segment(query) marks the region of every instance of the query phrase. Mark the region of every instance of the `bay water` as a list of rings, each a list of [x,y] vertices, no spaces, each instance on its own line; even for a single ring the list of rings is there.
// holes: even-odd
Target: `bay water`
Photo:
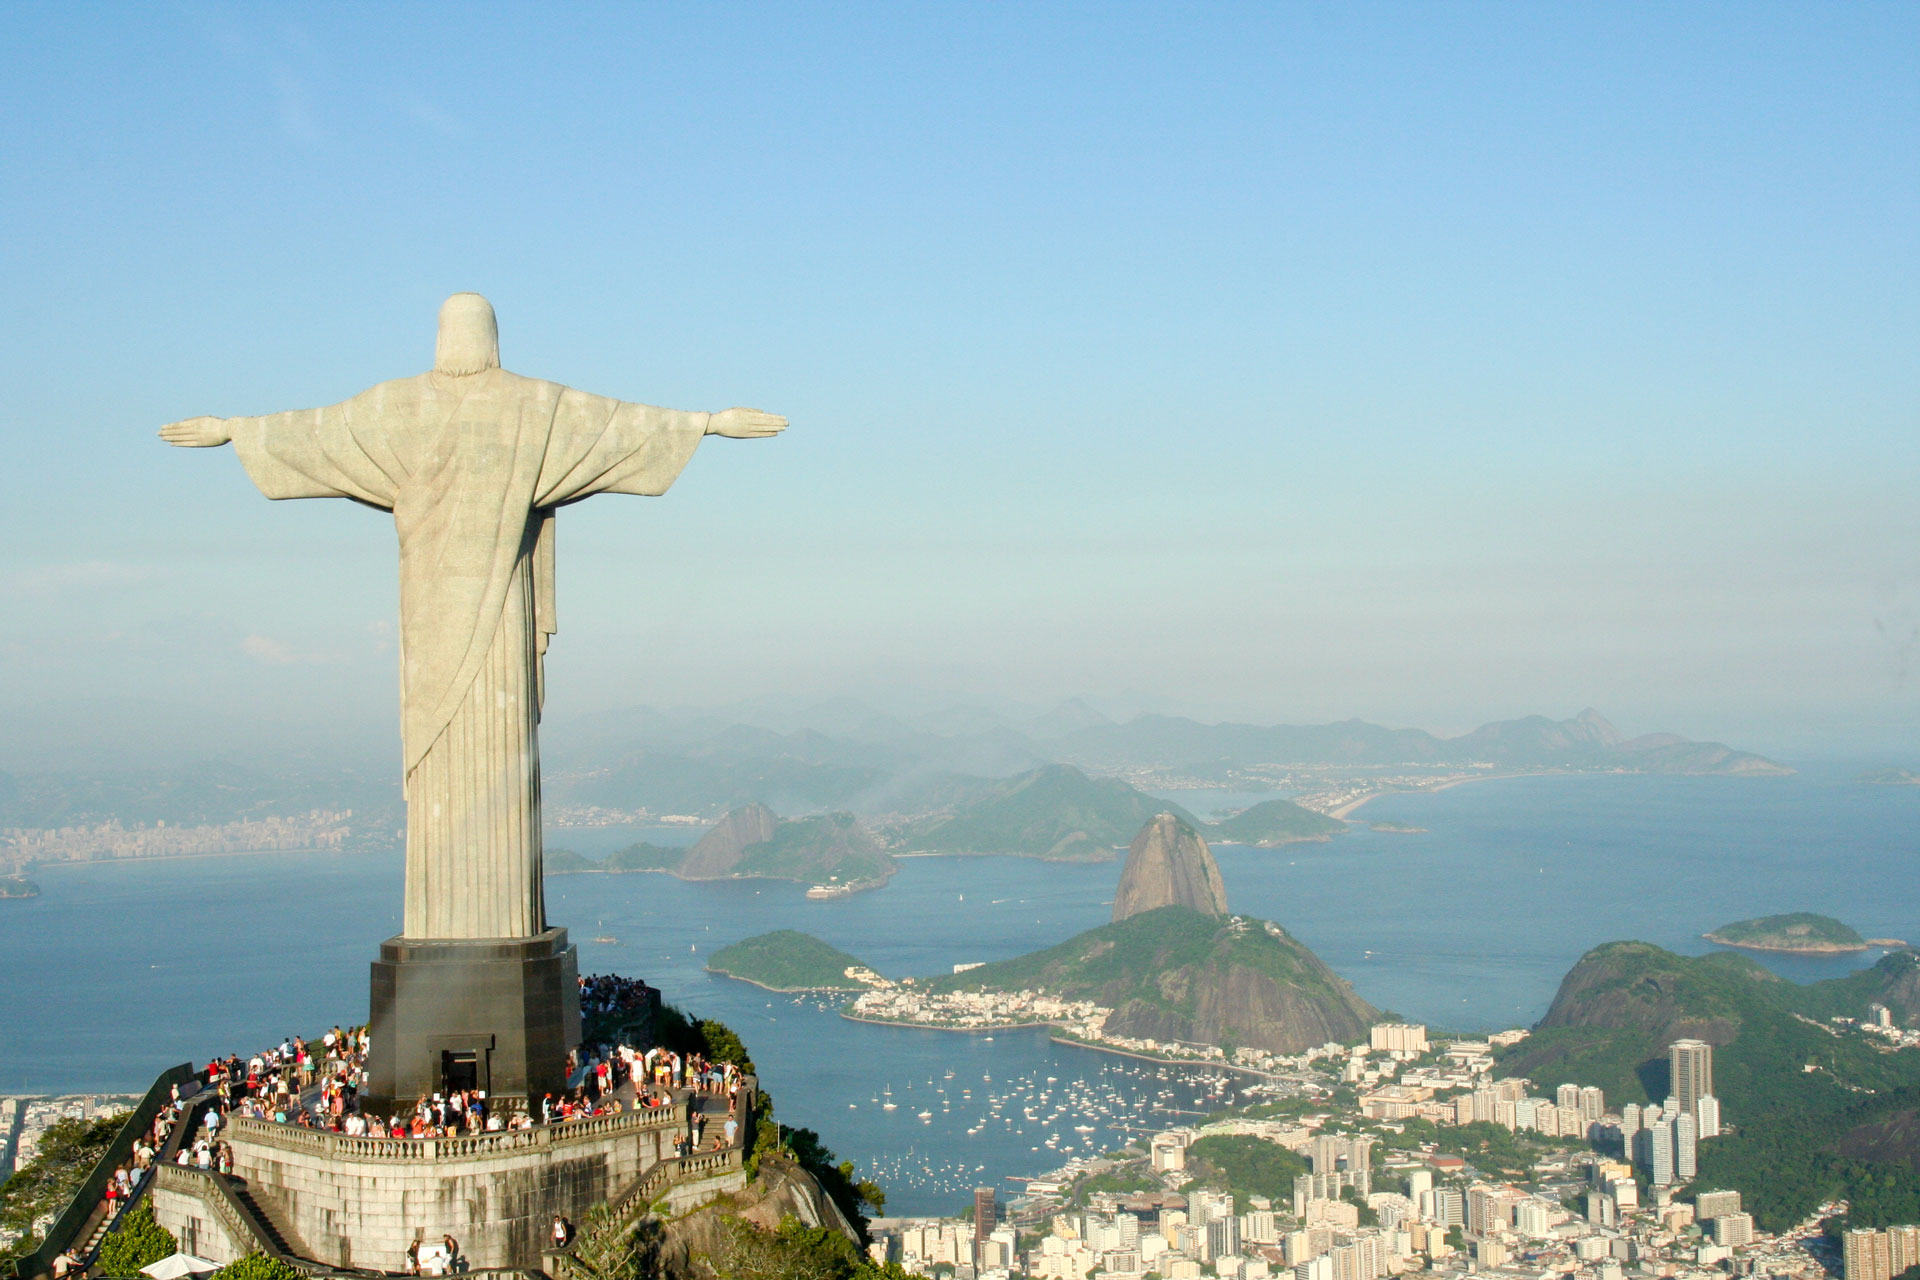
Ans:
[[[1870,937],[1920,938],[1920,787],[1868,786],[1838,767],[1783,778],[1527,777],[1481,781],[1430,794],[1383,796],[1358,810],[1354,831],[1329,841],[1266,850],[1216,846],[1232,909],[1281,922],[1381,1008],[1440,1028],[1469,1030],[1528,1025],[1544,1012],[1564,971],[1598,942],[1636,937],[1691,954],[1709,949],[1700,934],[1733,919],[1804,909],[1837,916]],[[1237,1086],[1224,1077],[1055,1044],[1040,1029],[975,1036],[854,1024],[819,997],[779,995],[705,972],[706,957],[725,944],[779,927],[812,932],[892,976],[926,975],[1021,954],[1108,921],[1119,865],[1058,865],[1007,857],[908,858],[886,888],[832,901],[807,901],[801,886],[769,881],[686,883],[661,874],[551,876],[547,910],[579,946],[582,970],[642,976],[691,1013],[728,1022],[747,1042],[784,1123],[806,1125],[889,1189],[889,1213],[958,1212],[974,1185],[1042,1174],[1071,1153],[1108,1149],[1139,1126],[1162,1127],[1234,1098]],[[369,959],[398,928],[402,865],[397,854],[267,854],[52,867],[33,872],[41,897],[0,903],[0,1092],[136,1091],[168,1066],[365,1018]],[[697,834],[683,829],[552,830],[547,843],[598,857],[637,838],[682,843]],[[1757,957],[1796,982],[1840,975],[1880,957],[1872,951],[1834,958]],[[1366,829],[1383,820],[1426,828],[1419,835]],[[1205,817],[1208,796],[1171,795]]]

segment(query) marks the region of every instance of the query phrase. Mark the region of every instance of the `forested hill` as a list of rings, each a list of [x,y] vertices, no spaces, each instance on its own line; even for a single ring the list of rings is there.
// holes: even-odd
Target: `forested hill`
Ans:
[[[1545,1092],[1566,1081],[1605,1088],[1611,1105],[1665,1099],[1670,1089],[1665,1049],[1675,1038],[1698,1038],[1713,1043],[1715,1090],[1732,1133],[1701,1144],[1700,1184],[1736,1187],[1764,1227],[1775,1230],[1803,1217],[1827,1196],[1853,1194],[1860,1217],[1920,1212],[1920,1154],[1912,1112],[1920,1103],[1920,1050],[1892,1052],[1857,1029],[1831,1024],[1833,1016],[1862,1017],[1870,1000],[1886,1003],[1902,1021],[1920,1016],[1920,957],[1902,951],[1849,978],[1803,986],[1781,979],[1748,957],[1725,951],[1687,958],[1643,942],[1618,942],[1591,950],[1567,973],[1548,1012],[1530,1037],[1500,1057],[1500,1074],[1526,1077]],[[1881,1195],[1882,1174],[1896,1172],[1907,1193]]]
[[[1051,765],[990,785],[982,794],[957,805],[950,811],[908,825],[897,842],[909,851],[953,853],[1015,853],[1062,860],[1106,860],[1115,857],[1115,846],[1126,846],[1145,823],[1161,812],[1172,812],[1191,827],[1205,827],[1183,809],[1143,793],[1117,778],[1092,778],[1072,766]]]
[[[1143,716],[1128,723],[1086,726],[1046,745],[1057,758],[1092,768],[1152,762],[1167,766],[1196,765],[1224,761],[1374,765],[1397,764],[1459,765],[1484,764],[1513,769],[1606,769],[1675,774],[1786,774],[1794,771],[1766,758],[1711,742],[1695,742],[1671,733],[1628,737],[1590,708],[1570,720],[1555,721],[1541,715],[1493,723],[1448,740],[1417,729],[1390,729],[1358,720],[1313,726],[1207,724],[1179,717]]]
[[[1725,945],[1759,950],[1813,952],[1844,952],[1866,950],[1869,943],[1849,926],[1834,918],[1809,912],[1797,912],[1739,921],[1722,926],[1703,936],[1708,940]]]
[[[1292,1054],[1332,1040],[1347,1044],[1363,1038],[1378,1013],[1304,945],[1276,925],[1244,916],[1218,918],[1181,906],[1165,906],[1077,935],[1054,947],[931,981],[931,990],[1042,990],[1072,999],[1086,999],[1116,1010],[1106,1023],[1108,1031],[1133,1037],[1255,1047]]]

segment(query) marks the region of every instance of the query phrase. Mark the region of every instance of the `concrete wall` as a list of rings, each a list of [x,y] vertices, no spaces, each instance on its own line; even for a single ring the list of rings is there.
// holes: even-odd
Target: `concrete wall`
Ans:
[[[472,1267],[537,1267],[556,1212],[580,1223],[589,1207],[617,1196],[642,1174],[672,1154],[673,1139],[686,1129],[683,1106],[518,1131],[436,1141],[356,1138],[245,1119],[235,1119],[225,1132],[235,1154],[235,1173],[281,1228],[293,1252],[335,1266],[399,1271],[408,1243],[454,1234]]]
[[[254,1243],[231,1229],[211,1197],[204,1194],[200,1184],[187,1178],[167,1178],[164,1166],[159,1172],[161,1176],[149,1193],[156,1220],[175,1237],[181,1250],[222,1264],[235,1261],[255,1251]]]

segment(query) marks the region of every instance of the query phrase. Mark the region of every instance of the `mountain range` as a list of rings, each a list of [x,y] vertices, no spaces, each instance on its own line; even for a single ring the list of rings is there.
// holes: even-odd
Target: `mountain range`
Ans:
[[[1000,781],[1050,765],[1071,764],[1094,774],[1154,769],[1222,779],[1233,770],[1272,765],[1482,767],[1513,771],[1554,769],[1748,775],[1790,773],[1784,765],[1724,745],[1663,734],[1627,737],[1592,710],[1560,722],[1537,716],[1497,722],[1452,739],[1357,721],[1308,726],[1208,723],[1177,716],[1145,715],[1117,723],[1077,699],[1024,720],[964,706],[909,719],[883,714],[848,698],[791,711],[664,712],[643,708],[609,712],[542,731],[547,805],[699,815],[759,802],[785,814],[844,809],[870,819],[921,817],[983,796]],[[354,809],[390,839],[399,811],[397,771],[388,759],[291,758],[271,765],[238,759],[156,764],[150,771],[0,773],[0,826],[39,828],[117,820],[125,824],[223,822],[245,817],[318,808]],[[1088,831],[1093,842],[1125,843],[1126,833]]]

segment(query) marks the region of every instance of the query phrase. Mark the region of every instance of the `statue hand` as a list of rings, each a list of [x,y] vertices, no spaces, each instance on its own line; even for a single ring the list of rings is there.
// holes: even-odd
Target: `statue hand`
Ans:
[[[180,447],[213,447],[228,444],[232,437],[224,426],[224,419],[208,416],[201,416],[169,424],[160,429],[159,434],[167,443]]]
[[[706,434],[738,439],[766,438],[785,430],[787,418],[753,409],[738,407],[710,414]]]

